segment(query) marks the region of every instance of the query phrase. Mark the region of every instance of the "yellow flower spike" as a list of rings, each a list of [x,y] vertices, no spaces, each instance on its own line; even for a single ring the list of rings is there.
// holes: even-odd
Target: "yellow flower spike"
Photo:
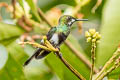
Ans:
[[[43,36],[44,43],[50,50],[51,51],[59,51],[59,50],[54,48],[49,41],[48,41],[46,36]]]
[[[47,39],[45,45],[53,51],[59,51],[59,50],[54,48],[48,40]]]
[[[50,49],[45,46],[41,45],[37,43],[31,42],[19,42],[18,44],[22,45],[29,44],[33,45],[33,46],[41,48],[46,50],[51,51]]]
[[[43,36],[44,44],[46,42],[47,38],[46,36]]]
[[[87,42],[90,42],[92,38],[90,37],[88,37],[87,40]]]
[[[89,33],[92,35],[94,35],[96,32],[96,30],[94,29],[89,29]]]
[[[45,36],[42,37],[44,38],[42,39],[47,40],[47,37]]]
[[[91,34],[87,31],[85,31],[85,37],[87,38],[91,36]]]

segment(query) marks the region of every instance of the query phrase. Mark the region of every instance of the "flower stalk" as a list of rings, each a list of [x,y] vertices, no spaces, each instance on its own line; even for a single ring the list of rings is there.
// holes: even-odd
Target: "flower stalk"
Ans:
[[[120,66],[120,57],[117,59],[116,60],[113,66],[108,70],[103,73],[97,80],[101,80],[107,75]]]
[[[96,46],[99,41],[99,40],[101,37],[101,36],[97,31],[96,33],[95,29],[88,29],[90,30],[85,32],[85,37],[87,38],[87,42],[91,42],[92,43],[91,56],[91,61],[92,63],[90,76],[90,80],[92,80],[92,77],[94,72],[95,60],[95,54]]]
[[[102,80],[100,79],[105,77],[103,76],[105,76],[111,72],[119,66],[120,64],[118,64],[118,61],[120,58],[120,56],[118,60],[117,57],[120,55],[120,47],[118,47],[118,49],[114,52],[112,57],[108,60],[102,69],[98,74],[98,75],[95,79],[95,80],[99,80],[97,79]],[[110,69],[106,71],[106,69],[114,62],[117,62],[117,64],[115,63],[114,64]]]

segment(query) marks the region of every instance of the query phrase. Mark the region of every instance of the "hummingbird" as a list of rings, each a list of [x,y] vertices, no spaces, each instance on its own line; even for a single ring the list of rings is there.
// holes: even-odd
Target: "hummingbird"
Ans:
[[[56,48],[61,49],[59,48],[62,43],[64,42],[70,33],[72,24],[75,22],[80,21],[88,21],[88,19],[77,19],[69,15],[64,15],[60,17],[58,25],[56,27],[52,27],[49,31],[46,36],[47,36],[47,39],[52,45],[53,46]],[[33,58],[38,59],[40,59],[46,56],[51,52],[49,51],[47,51],[41,48],[38,48],[34,53],[24,64],[24,66],[28,65]],[[43,42],[44,44],[44,40],[41,40],[41,43],[39,44],[44,45]]]

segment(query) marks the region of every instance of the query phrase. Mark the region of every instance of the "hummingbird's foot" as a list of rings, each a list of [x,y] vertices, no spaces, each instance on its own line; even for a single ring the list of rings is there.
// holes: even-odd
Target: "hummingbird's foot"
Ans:
[[[62,53],[59,53],[59,54],[62,59]]]
[[[60,52],[56,53],[55,51],[55,55],[58,56],[58,54],[60,58],[62,58],[62,54]]]
[[[59,52],[60,51],[60,47],[58,46],[56,46],[56,50],[57,48]]]
[[[60,48],[54,48],[58,51],[60,51]]]

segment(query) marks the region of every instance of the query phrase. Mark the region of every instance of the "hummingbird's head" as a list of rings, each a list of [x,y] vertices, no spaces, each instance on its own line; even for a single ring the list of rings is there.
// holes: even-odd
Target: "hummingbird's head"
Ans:
[[[59,20],[59,24],[64,24],[68,26],[68,27],[72,25],[74,22],[79,21],[88,21],[88,19],[77,19],[69,15],[65,15],[61,16]]]

